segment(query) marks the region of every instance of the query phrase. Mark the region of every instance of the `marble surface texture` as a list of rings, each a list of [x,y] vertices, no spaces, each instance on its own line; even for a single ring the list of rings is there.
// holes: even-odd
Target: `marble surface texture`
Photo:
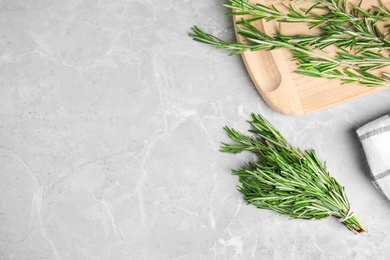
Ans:
[[[233,27],[220,0],[34,0],[0,0],[0,259],[114,259],[358,259],[390,259],[390,203],[375,188],[370,181],[363,150],[354,132],[358,127],[390,111],[390,91],[385,91],[306,116],[290,117],[276,113],[267,106],[256,91],[239,57],[228,57],[227,53],[192,41],[187,35],[191,26],[195,24],[227,40],[234,40]],[[295,145],[305,149],[314,147],[321,159],[326,160],[329,170],[345,187],[356,214],[369,230],[367,234],[353,235],[336,220],[310,221],[290,220],[275,213],[246,206],[236,188],[239,180],[230,174],[230,169],[239,167],[249,156],[245,154],[234,156],[218,152],[220,142],[228,140],[221,127],[228,125],[246,131],[248,126],[245,122],[252,112],[263,114]]]

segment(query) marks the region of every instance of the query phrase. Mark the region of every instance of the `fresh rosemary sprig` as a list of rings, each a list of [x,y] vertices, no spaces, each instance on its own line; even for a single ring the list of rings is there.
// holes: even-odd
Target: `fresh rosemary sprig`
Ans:
[[[367,232],[367,228],[357,219],[352,210],[344,189],[334,178],[330,176],[324,164],[320,162],[313,150],[303,151],[291,145],[263,116],[252,114],[252,121],[248,121],[252,127],[250,131],[255,136],[246,136],[239,131],[228,127],[224,127],[229,137],[235,142],[231,144],[224,143],[220,151],[235,154],[247,151],[254,153],[258,159],[256,162],[249,162],[242,169],[233,170],[233,174],[238,176],[241,184],[238,189],[244,196],[245,202],[258,208],[272,210],[295,219],[304,219],[309,220],[326,218],[332,216],[338,218],[344,226],[356,234]]]
[[[298,61],[298,73],[309,76],[340,80],[344,83],[358,82],[363,85],[371,87],[390,87],[389,73],[382,72],[381,76],[374,75],[371,71],[387,67],[390,63],[386,50],[390,50],[389,34],[382,31],[380,24],[390,20],[390,11],[381,0],[379,6],[374,6],[369,10],[365,10],[358,5],[352,4],[347,5],[347,0],[311,0],[312,4],[308,9],[298,9],[294,4],[284,5],[288,11],[283,12],[274,6],[268,7],[261,4],[253,4],[246,0],[229,0],[230,4],[224,5],[235,11],[227,14],[243,16],[236,24],[237,33],[246,39],[246,43],[228,43],[216,37],[206,33],[196,26],[192,27],[192,33],[188,34],[195,40],[203,43],[215,45],[219,49],[231,50],[230,55],[240,54],[247,51],[273,50],[282,48],[290,50],[293,54],[293,59]],[[275,35],[267,35],[256,28],[252,23],[259,20],[271,21],[276,20],[280,23],[306,23],[310,28],[319,27],[320,35],[298,35],[290,36],[284,35],[281,31]],[[330,46],[336,47],[336,53],[331,55],[326,49]],[[318,10],[326,13],[317,13]]]

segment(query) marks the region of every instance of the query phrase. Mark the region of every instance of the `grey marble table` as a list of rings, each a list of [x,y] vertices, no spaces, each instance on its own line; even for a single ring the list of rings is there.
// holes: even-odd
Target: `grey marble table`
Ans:
[[[388,259],[390,252],[390,204],[371,184],[363,151],[355,133],[358,127],[390,111],[390,92],[385,91],[319,112],[301,117],[290,117],[276,113],[266,105],[255,89],[239,57],[228,57],[226,53],[192,41],[187,35],[191,26],[195,24],[227,40],[234,39],[232,24],[220,0],[136,0],[122,1],[94,0],[76,1],[22,0],[4,1],[0,2],[0,259],[302,259]],[[336,220],[308,221],[290,220],[275,213],[246,206],[236,188],[239,180],[230,174],[230,169],[238,167],[249,158],[246,154],[234,156],[218,152],[220,142],[228,140],[222,128],[225,124],[245,131],[249,127],[246,122],[252,112],[263,114],[295,145],[305,149],[314,147],[321,159],[326,160],[329,170],[345,187],[356,215],[370,229],[367,234],[353,235]]]

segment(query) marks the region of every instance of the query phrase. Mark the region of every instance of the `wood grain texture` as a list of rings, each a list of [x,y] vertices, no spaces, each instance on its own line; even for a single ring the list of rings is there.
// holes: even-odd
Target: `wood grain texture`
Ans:
[[[297,69],[296,61],[291,61],[292,55],[289,50],[277,49],[279,50],[267,51],[248,52],[241,54],[248,72],[257,90],[268,105],[277,112],[287,115],[302,115],[315,112],[371,94],[388,89],[383,87],[371,88],[359,85],[358,83],[341,85],[340,81],[303,76],[293,72]],[[298,24],[284,23],[281,28],[283,33],[292,35],[297,34],[312,34],[317,32],[314,30],[309,30],[307,26],[303,24]],[[267,22],[258,21],[252,24],[269,35],[272,35],[279,30],[279,25],[275,22],[265,23]],[[364,3],[363,7],[378,3],[375,1],[369,0]],[[237,41],[244,43],[245,39],[236,33]],[[265,4],[263,0],[251,0],[252,3],[260,3]],[[238,21],[242,17],[237,16],[233,16],[234,22]],[[297,7],[303,7],[300,3]],[[389,0],[384,2],[388,4]],[[283,8],[276,4],[277,7]]]

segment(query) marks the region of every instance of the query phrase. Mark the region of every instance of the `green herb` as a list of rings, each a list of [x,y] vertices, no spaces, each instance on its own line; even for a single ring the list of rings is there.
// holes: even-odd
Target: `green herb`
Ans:
[[[293,59],[298,61],[298,68],[297,73],[308,76],[340,80],[344,83],[358,82],[363,85],[371,87],[390,87],[390,73],[382,72],[380,76],[374,75],[371,71],[390,65],[388,54],[390,46],[389,32],[383,32],[382,27],[388,27],[390,19],[390,11],[381,0],[379,6],[373,6],[368,10],[361,8],[361,2],[357,5],[351,3],[347,4],[347,0],[309,0],[312,4],[308,9],[298,8],[293,4],[284,5],[288,11],[284,13],[273,5],[269,7],[262,4],[253,4],[246,0],[229,0],[230,4],[225,4],[226,7],[230,8],[234,11],[226,14],[230,16],[242,16],[241,20],[235,23],[237,33],[246,39],[246,43],[228,43],[212,35],[208,34],[195,25],[192,29],[192,33],[188,34],[195,40],[204,43],[214,45],[219,49],[231,50],[230,55],[240,54],[247,51],[255,51],[281,49],[289,49],[293,55]],[[267,35],[256,28],[252,23],[259,20],[269,22],[275,20],[280,23],[305,23],[309,29],[318,27],[321,35],[303,35],[287,36],[280,32],[274,35]],[[336,47],[335,56],[326,49],[330,46]]]
[[[220,151],[235,154],[245,151],[250,151],[256,155],[257,161],[247,163],[242,169],[233,170],[233,174],[238,176],[241,185],[238,189],[244,196],[246,202],[258,208],[272,210],[295,219],[304,219],[309,220],[326,218],[332,216],[338,218],[345,227],[357,234],[367,232],[367,228],[355,217],[345,193],[345,189],[329,174],[325,166],[317,157],[314,150],[303,151],[289,144],[285,138],[261,115],[252,114],[252,121],[248,121],[253,128],[249,130],[255,136],[246,136],[239,131],[225,126],[225,130],[234,143],[230,144],[223,143]]]

